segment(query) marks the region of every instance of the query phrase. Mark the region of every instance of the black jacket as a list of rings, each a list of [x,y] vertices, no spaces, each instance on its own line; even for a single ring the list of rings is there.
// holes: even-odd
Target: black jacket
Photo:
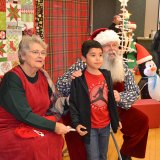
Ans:
[[[158,69],[160,68],[160,30],[158,30],[155,35],[153,41],[152,39],[151,49],[152,53],[151,51],[153,58],[154,62],[155,62]]]
[[[89,143],[90,136],[91,122],[91,118],[90,99],[88,89],[84,74],[85,69],[81,77],[78,77],[73,80],[72,81],[71,85],[70,104],[70,110],[72,122],[73,127],[75,128],[80,124],[84,125],[87,128],[88,134],[84,136],[84,141],[87,143]],[[111,121],[111,125],[114,132],[116,133],[119,125],[119,119],[117,109],[117,105],[115,101],[113,90],[113,86],[111,78],[110,72],[104,69],[100,69],[100,70],[102,73],[103,74],[108,86],[108,107],[110,115]]]

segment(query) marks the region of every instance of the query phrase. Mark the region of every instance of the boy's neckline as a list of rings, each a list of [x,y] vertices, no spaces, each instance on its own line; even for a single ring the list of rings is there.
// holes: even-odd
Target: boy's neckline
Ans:
[[[87,70],[86,68],[86,70],[87,72],[92,75],[97,75],[98,76],[102,74],[98,69],[96,73],[94,73],[92,72]]]

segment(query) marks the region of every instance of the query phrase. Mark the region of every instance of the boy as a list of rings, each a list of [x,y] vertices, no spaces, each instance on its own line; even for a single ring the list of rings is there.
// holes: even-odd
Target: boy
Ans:
[[[88,40],[83,43],[81,51],[82,51],[82,59],[87,65],[86,69],[82,72],[82,76],[76,78],[72,81],[71,85],[70,104],[70,110],[72,122],[73,127],[76,128],[77,132],[83,137],[85,146],[87,153],[87,160],[106,160],[106,156],[108,148],[108,144],[110,131],[110,124],[111,124],[113,131],[116,132],[118,127],[119,120],[117,110],[117,108],[113,92],[111,76],[109,71],[103,69],[99,69],[103,63],[103,50],[101,45],[99,42],[92,40]]]

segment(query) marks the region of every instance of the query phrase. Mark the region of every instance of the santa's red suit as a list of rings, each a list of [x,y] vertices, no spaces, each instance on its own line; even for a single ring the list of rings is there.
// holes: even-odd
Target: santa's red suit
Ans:
[[[149,127],[148,121],[148,117],[143,113],[137,109],[133,108],[131,105],[136,101],[140,91],[139,92],[139,87],[135,84],[134,77],[132,73],[128,68],[127,64],[123,64],[123,68],[125,73],[124,82],[114,84],[114,90],[116,90],[120,92],[120,96],[121,100],[118,104],[118,109],[120,120],[122,124],[122,127],[121,132],[123,133],[123,137],[124,141],[121,148],[121,152],[125,157],[129,157],[144,158],[145,156],[146,147]],[[68,149],[71,160],[85,160],[87,159],[83,142],[80,136],[76,133],[70,133],[65,136]],[[71,82],[70,77],[72,73],[78,70],[82,70],[86,67],[82,60],[78,60],[75,64],[73,64],[67,72],[62,76],[58,78],[57,84],[56,84],[58,89],[63,95],[68,96],[70,92],[70,88]],[[103,35],[101,38],[99,35],[99,40],[102,44],[103,45],[109,42],[114,41],[119,41],[119,38],[117,38],[116,34],[111,34],[114,32],[106,32],[106,28],[96,30],[91,36],[90,39],[98,40],[97,39],[93,38],[102,33]],[[67,117],[64,121],[67,125],[71,125],[69,117]]]

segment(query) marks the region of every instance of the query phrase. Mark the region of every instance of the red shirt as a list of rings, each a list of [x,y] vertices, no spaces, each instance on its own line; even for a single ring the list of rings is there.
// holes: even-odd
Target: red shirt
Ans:
[[[91,108],[91,127],[94,128],[103,128],[109,124],[110,122],[110,118],[107,104],[108,100],[108,89],[107,84],[104,78],[103,74],[98,75],[94,75],[90,73],[86,70],[85,72],[85,76],[88,87],[89,92],[90,96]]]

